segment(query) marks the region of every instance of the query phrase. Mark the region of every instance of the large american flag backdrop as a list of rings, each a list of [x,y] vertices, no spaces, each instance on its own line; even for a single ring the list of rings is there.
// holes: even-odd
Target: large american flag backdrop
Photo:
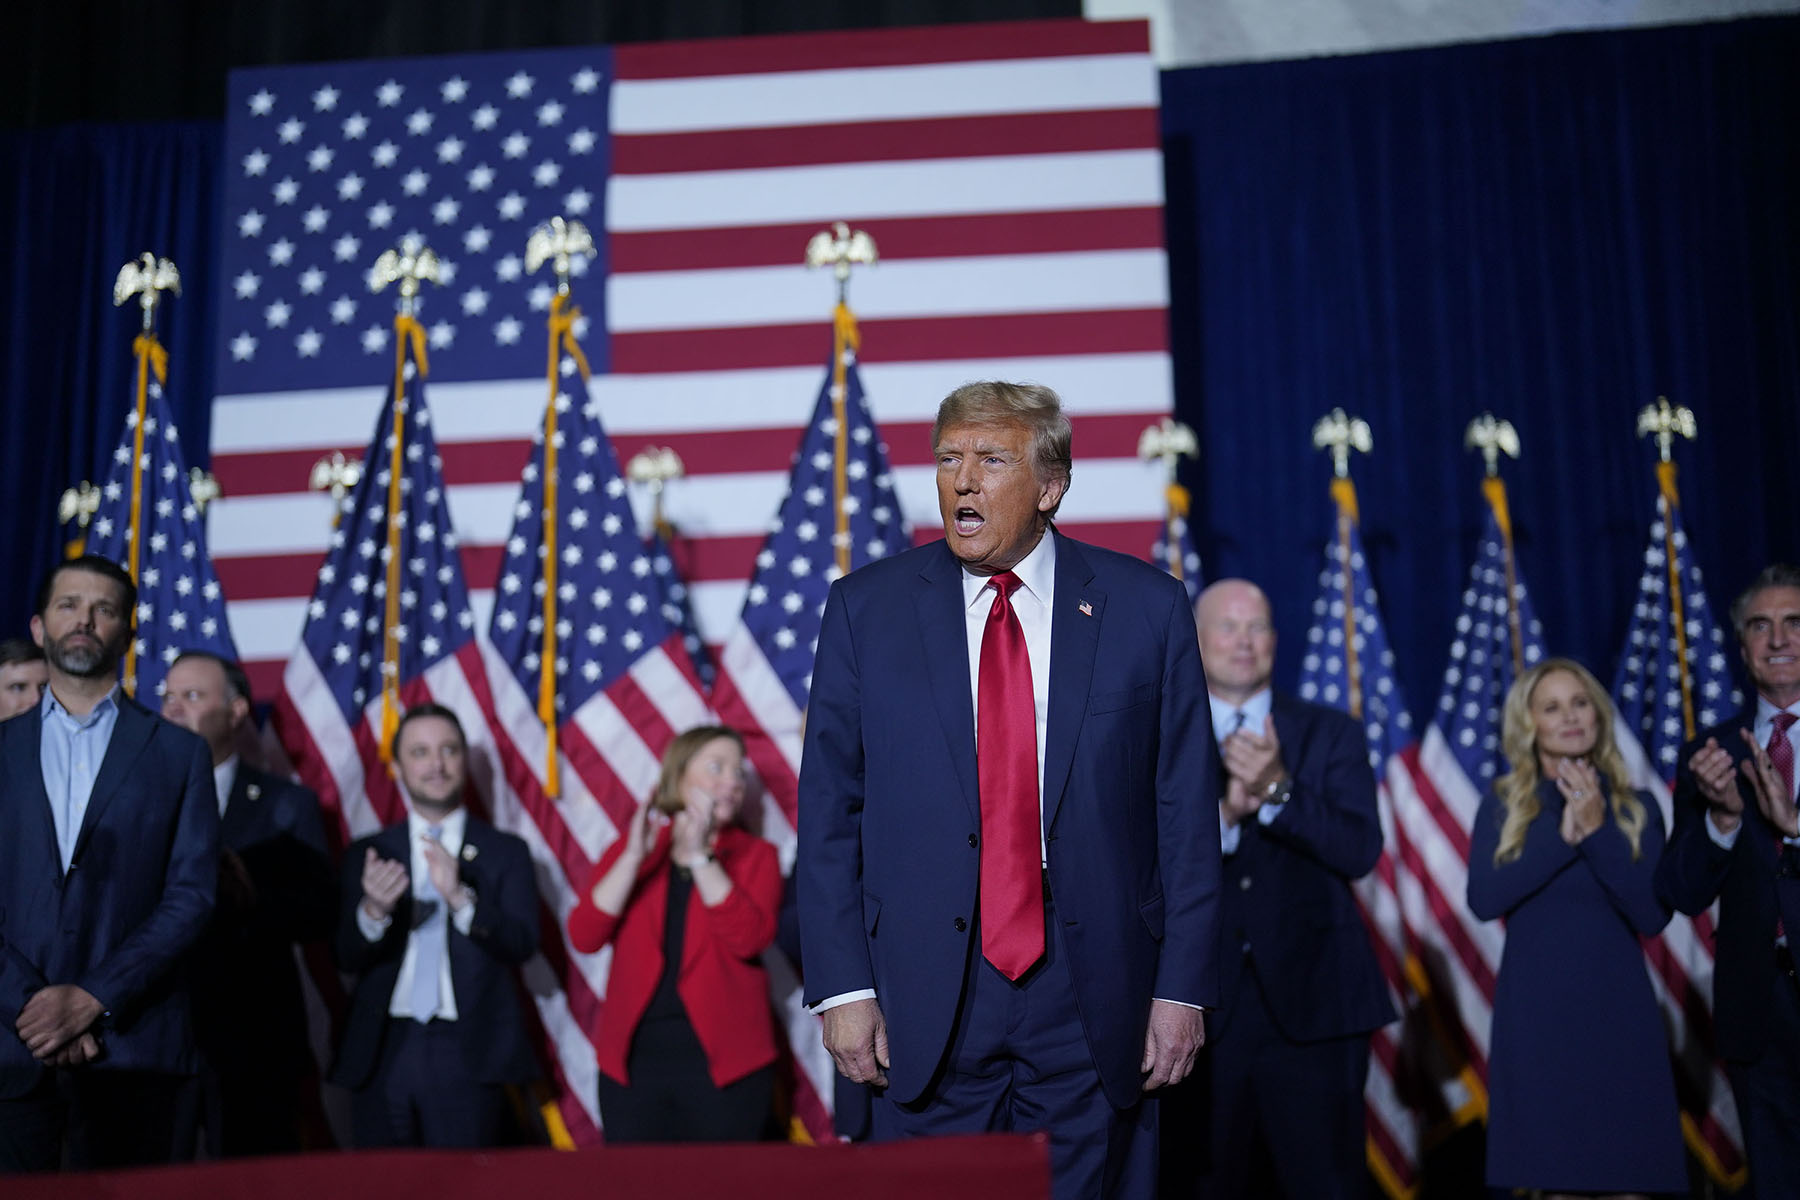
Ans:
[[[313,462],[334,451],[360,457],[394,374],[393,302],[366,283],[375,256],[415,234],[443,259],[443,277],[418,308],[429,355],[429,414],[477,643],[487,645],[524,481],[547,396],[545,344],[554,280],[524,271],[527,234],[556,214],[585,222],[599,250],[573,280],[593,412],[621,463],[649,446],[674,447],[688,471],[663,494],[672,551],[703,639],[717,649],[739,625],[759,552],[781,505],[832,342],[833,281],[798,265],[807,237],[839,218],[875,237],[883,260],[851,284],[861,324],[860,374],[906,520],[925,537],[937,527],[928,431],[937,400],[959,383],[982,376],[1037,380],[1060,390],[1075,421],[1075,483],[1060,523],[1075,536],[1142,555],[1163,522],[1161,470],[1134,457],[1139,430],[1171,411],[1156,77],[1144,24],[1066,21],[308,66],[239,72],[232,78],[213,466],[225,496],[211,508],[211,543],[234,637],[261,696],[281,692],[333,534],[331,498],[307,489]],[[618,805],[583,807],[576,838],[500,772],[493,813],[534,847],[549,913],[566,912],[572,880],[617,832]],[[542,1002],[573,1128],[594,1127],[591,1054],[567,1034],[583,1017]],[[480,692],[514,687],[494,663],[511,660],[528,683],[532,665],[491,648],[457,653]],[[545,957],[575,990],[603,991],[604,968],[553,945]],[[494,715],[495,754],[529,725]],[[340,795],[341,811],[369,820],[386,806]],[[640,525],[647,528],[647,496],[634,495]],[[342,720],[312,737],[344,737]],[[667,730],[636,730],[648,747]]]

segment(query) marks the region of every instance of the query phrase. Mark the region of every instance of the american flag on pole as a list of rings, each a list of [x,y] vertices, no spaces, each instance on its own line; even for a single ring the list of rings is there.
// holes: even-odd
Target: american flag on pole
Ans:
[[[562,999],[539,1007],[550,1041],[563,1122],[576,1142],[592,1142],[599,1129],[593,1041],[603,1020],[610,952],[582,955],[567,944],[566,919],[604,850],[625,828],[636,808],[655,788],[662,752],[672,737],[711,716],[676,625],[668,619],[666,581],[638,530],[624,477],[588,390],[577,342],[553,333],[554,388],[523,471],[485,652],[493,705],[488,715],[510,793],[519,803],[505,827],[525,837],[539,863],[542,898],[554,914],[558,941],[547,953]],[[560,296],[552,305],[552,329],[566,313]]]
[[[213,465],[226,496],[210,513],[213,546],[237,639],[259,691],[272,691],[301,624],[329,527],[331,501],[305,486],[319,456],[359,450],[392,353],[387,304],[371,300],[362,276],[376,253],[410,231],[424,235],[451,271],[422,301],[437,438],[479,628],[487,627],[528,441],[543,406],[543,324],[553,288],[522,270],[527,232],[557,214],[591,227],[600,252],[576,283],[592,325],[582,336],[603,421],[622,462],[650,445],[676,448],[688,470],[665,494],[698,631],[715,652],[734,627],[815,394],[832,281],[799,265],[808,237],[839,218],[875,236],[883,261],[854,285],[864,340],[861,372],[890,447],[899,502],[914,528],[936,528],[928,428],[938,399],[970,378],[1029,379],[1056,386],[1073,418],[1080,479],[1058,519],[1076,537],[1141,555],[1163,522],[1163,478],[1134,454],[1139,430],[1171,412],[1157,74],[1144,22],[1049,21],[299,66],[235,72],[230,85]]]
[[[660,530],[656,530],[645,540],[656,575],[662,582],[664,617],[671,627],[679,631],[683,645],[704,693],[710,694],[715,682],[717,669],[710,650],[702,638],[693,611],[688,588],[675,560],[669,541]]]
[[[339,818],[351,839],[373,832],[405,816],[405,803],[382,755],[386,732],[403,708],[430,699],[456,710],[476,750],[486,729],[476,695],[485,692],[474,617],[447,506],[442,467],[424,394],[423,375],[409,355],[404,365],[405,386],[378,411],[361,478],[326,531],[331,549],[319,569],[297,645],[286,664],[274,716],[283,747],[299,776]],[[391,654],[396,669],[384,670]]]
[[[1694,560],[1682,524],[1674,463],[1659,462],[1657,511],[1651,524],[1632,622],[1613,687],[1620,742],[1637,785],[1657,796],[1666,828],[1672,828],[1671,793],[1681,746],[1700,730],[1720,722],[1741,706],[1742,698],[1732,678],[1724,635],[1708,603],[1698,563]],[[1670,1030],[1684,1137],[1692,1153],[1716,1182],[1736,1191],[1746,1179],[1742,1134],[1733,1094],[1712,1050],[1713,921],[1710,913],[1691,920],[1678,912],[1660,936],[1644,941],[1651,979]]]
[[[1368,1165],[1388,1196],[1403,1200],[1417,1194],[1427,1115],[1410,1102],[1407,1084],[1418,1069],[1408,1038],[1417,1036],[1417,1022],[1408,1018],[1420,1004],[1418,948],[1406,926],[1402,906],[1403,876],[1416,857],[1407,852],[1409,834],[1398,807],[1417,820],[1417,797],[1406,763],[1416,756],[1416,737],[1394,670],[1394,661],[1363,547],[1356,493],[1349,477],[1333,479],[1334,529],[1327,543],[1299,685],[1301,698],[1345,711],[1364,725],[1377,792],[1384,847],[1374,871],[1357,882],[1354,888],[1399,1019],[1374,1033],[1369,1073],[1365,1084]]]
[[[161,384],[152,376],[146,379],[142,423],[135,405],[126,415],[125,428],[88,531],[86,550],[124,564],[135,564],[139,592],[129,689],[145,704],[155,709],[168,665],[184,650],[204,650],[231,659],[237,658],[226,616],[226,602],[208,550],[205,524]],[[138,558],[132,556],[134,511],[138,522]]]
[[[1504,697],[1518,673],[1545,657],[1542,634],[1514,557],[1511,524],[1503,481],[1492,475],[1482,481],[1488,512],[1458,616],[1438,705],[1409,774],[1418,800],[1418,820],[1409,822],[1407,847],[1417,863],[1408,872],[1410,897],[1403,893],[1404,920],[1418,943],[1440,1036],[1451,1057],[1438,1077],[1442,1102],[1456,1123],[1486,1116],[1485,1084],[1493,994],[1504,938],[1499,922],[1478,922],[1466,907],[1468,848],[1477,807],[1501,767],[1500,726]]]
[[[853,351],[845,347],[839,397],[838,363],[828,363],[808,428],[797,450],[786,496],[761,550],[739,623],[725,642],[713,701],[722,721],[742,731],[765,790],[764,834],[780,848],[784,868],[791,869],[795,849],[799,744],[823,609],[830,584],[843,574],[912,545],[883,442],[870,413]],[[799,1070],[821,1102],[833,1095],[834,1069],[819,1040],[816,1017],[801,1007],[799,981],[789,974],[793,990],[779,998]],[[840,331],[850,314],[840,308]]]

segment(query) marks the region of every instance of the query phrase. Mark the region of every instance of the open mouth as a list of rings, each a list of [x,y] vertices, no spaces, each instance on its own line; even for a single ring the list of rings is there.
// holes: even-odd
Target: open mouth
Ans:
[[[960,536],[971,536],[980,530],[985,523],[984,517],[972,507],[962,506],[955,509],[953,515],[953,524],[956,531]]]

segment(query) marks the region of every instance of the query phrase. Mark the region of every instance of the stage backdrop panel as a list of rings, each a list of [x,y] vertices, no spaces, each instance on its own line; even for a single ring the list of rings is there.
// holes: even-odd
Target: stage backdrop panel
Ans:
[[[371,295],[364,276],[379,252],[416,233],[443,258],[449,277],[423,298],[436,429],[479,624],[484,629],[530,433],[544,403],[549,275],[523,271],[526,235],[554,214],[583,220],[595,233],[600,253],[574,285],[602,418],[622,460],[650,445],[675,447],[689,471],[665,496],[702,636],[717,643],[737,617],[756,553],[777,507],[829,353],[833,280],[800,264],[807,237],[840,218],[876,238],[883,261],[855,279],[850,300],[862,321],[864,385],[889,447],[906,516],[924,534],[937,528],[929,431],[937,400],[962,381],[995,376],[1056,386],[1075,419],[1076,479],[1062,519],[1069,532],[1137,555],[1149,552],[1163,509],[1161,474],[1134,457],[1138,431],[1172,409],[1157,77],[1144,24],[1062,21],[352,63],[237,72],[231,83],[212,451],[225,498],[212,511],[211,537],[236,639],[262,692],[295,646],[332,521],[330,499],[307,488],[312,463],[333,450],[359,454],[392,368],[392,294]]]

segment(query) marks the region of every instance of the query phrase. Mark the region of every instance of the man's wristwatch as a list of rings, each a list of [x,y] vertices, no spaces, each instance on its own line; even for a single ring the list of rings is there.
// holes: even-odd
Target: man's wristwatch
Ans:
[[[1293,781],[1284,775],[1271,782],[1264,790],[1262,794],[1262,801],[1264,805],[1277,806],[1287,803],[1291,798],[1293,790]]]

